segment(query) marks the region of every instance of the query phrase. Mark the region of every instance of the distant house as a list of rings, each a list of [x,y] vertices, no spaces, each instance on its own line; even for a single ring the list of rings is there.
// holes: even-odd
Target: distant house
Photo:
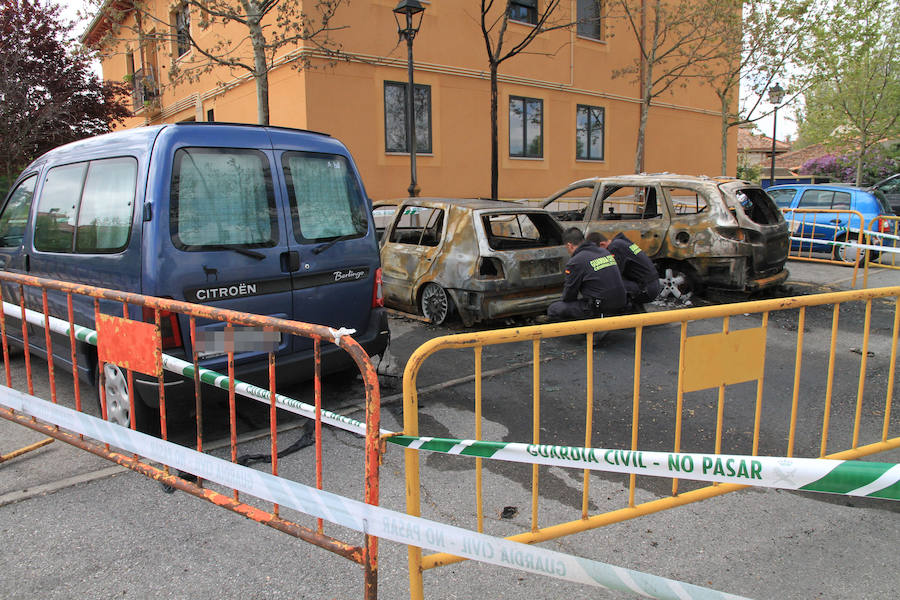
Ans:
[[[772,138],[763,135],[753,134],[752,129],[752,123],[738,128],[737,144],[738,162],[746,166],[765,166],[771,164],[772,148]],[[788,142],[775,141],[776,168],[778,164],[778,157],[791,151],[791,146]]]

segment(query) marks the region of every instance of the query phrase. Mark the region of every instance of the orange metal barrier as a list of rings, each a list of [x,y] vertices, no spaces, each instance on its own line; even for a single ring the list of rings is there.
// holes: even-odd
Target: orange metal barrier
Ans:
[[[481,440],[484,413],[501,401],[505,415],[531,410],[531,440],[517,438],[502,441],[569,446],[623,448],[623,461],[632,450],[648,450],[853,459],[900,447],[898,411],[894,410],[894,389],[900,319],[900,286],[751,302],[453,335],[433,339],[419,347],[408,360],[403,381],[405,436],[429,436],[419,429],[417,380],[428,359],[440,351],[471,348],[474,352],[473,429],[441,433],[441,437]],[[531,466],[531,528],[507,539],[534,544],[743,489],[741,484],[714,484],[641,477],[656,498],[636,503],[636,474],[627,477],[627,496],[619,509],[590,514],[591,485],[614,476],[584,470],[580,500],[572,521],[550,524],[539,521],[539,465]],[[578,382],[564,371],[550,375],[566,381],[566,392],[554,395],[543,379],[555,363],[541,356],[543,341],[564,336],[585,336],[583,360],[586,368],[583,430],[575,411],[565,411],[557,404],[547,411],[546,398],[571,405]],[[531,399],[513,398],[508,386],[494,382],[490,392],[481,377],[488,352],[495,360],[529,348],[532,356]],[[424,556],[420,547],[408,547],[411,599],[423,598],[422,571],[465,560],[446,552]],[[408,514],[421,516],[419,452],[408,447],[405,451]],[[474,458],[474,524],[478,532],[485,532],[482,458]],[[595,360],[594,332],[614,331],[619,345],[600,362]],[[863,325],[840,321],[841,308],[849,303],[864,303]],[[514,504],[509,488],[504,488],[504,502]],[[622,376],[626,364],[632,365],[632,377]],[[520,344],[499,352],[495,345]],[[882,320],[873,324],[873,312],[877,309]],[[606,426],[598,425],[597,416],[608,418]],[[777,350],[784,354],[772,358],[767,354]],[[602,393],[603,409],[595,400]]]
[[[103,361],[115,361],[125,369],[131,430],[135,428],[134,372],[158,377],[159,435],[164,440],[170,439],[172,402],[167,405],[162,364],[163,343],[177,314],[188,324],[193,352],[184,359],[192,362],[194,398],[196,452],[204,452],[203,385],[212,382],[200,367],[196,339],[198,322],[223,321],[226,333],[241,325],[312,341],[315,360],[313,384],[315,403],[315,487],[323,490],[322,429],[322,342],[333,343],[349,355],[364,379],[366,402],[363,501],[374,506],[379,503],[380,423],[380,393],[376,371],[362,347],[348,335],[323,326],[249,314],[183,302],[5,272],[0,272],[0,327],[6,387],[13,388],[8,335],[12,326],[24,343],[24,385],[29,395],[34,395],[33,357],[53,357],[53,344],[67,344],[73,372],[77,372],[79,357],[85,357],[86,328],[97,326],[97,351],[89,350],[99,381],[99,396],[102,418],[107,419],[111,407],[108,401],[110,382],[105,381]],[[377,538],[366,533],[360,546],[326,535],[321,518],[310,528],[281,516],[277,503],[263,509],[240,498],[237,489],[225,494],[214,490],[201,479],[190,479],[171,473],[169,467],[156,468],[137,455],[126,455],[79,434],[70,433],[6,407],[0,407],[2,417],[102,457],[195,496],[323,548],[363,566],[366,599],[377,598]],[[237,381],[234,348],[227,348],[228,427],[230,438],[231,462],[237,462],[236,386],[243,385]],[[269,423],[271,474],[278,477],[278,412],[274,401],[269,403]],[[267,387],[255,389],[276,399],[276,353],[269,349]],[[75,304],[93,303],[94,319],[76,324]],[[46,360],[52,404],[59,403],[54,361]],[[87,413],[82,399],[82,389],[78,376],[73,377],[74,410]],[[26,307],[26,302],[37,297],[41,305]],[[36,321],[33,309],[41,316]]]

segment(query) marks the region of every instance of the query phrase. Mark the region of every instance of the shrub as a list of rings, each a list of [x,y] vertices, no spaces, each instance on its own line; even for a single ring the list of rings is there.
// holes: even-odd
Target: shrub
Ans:
[[[858,151],[846,154],[828,154],[810,160],[804,163],[799,171],[803,174],[827,176],[838,182],[855,183]],[[891,148],[887,149],[881,145],[877,145],[866,152],[863,162],[861,184],[865,186],[871,185],[895,173],[900,172],[900,146],[895,145]]]

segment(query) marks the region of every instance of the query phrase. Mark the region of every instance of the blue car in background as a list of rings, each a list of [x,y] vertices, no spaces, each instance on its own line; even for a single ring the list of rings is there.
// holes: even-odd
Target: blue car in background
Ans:
[[[853,264],[857,259],[857,249],[850,246],[834,245],[830,242],[853,242],[857,240],[861,228],[875,234],[868,237],[868,244],[883,245],[883,239],[878,234],[892,233],[894,221],[875,218],[893,216],[893,211],[884,199],[866,189],[838,184],[786,184],[767,188],[767,192],[783,212],[791,230],[792,237],[805,238],[801,241],[792,239],[791,250],[805,252],[828,252],[834,259]],[[815,214],[804,212],[795,212],[791,209],[818,211],[832,210],[849,212]],[[875,260],[880,253],[872,249],[869,254],[869,260]],[[862,215],[862,225],[858,216],[848,211],[856,211]],[[860,259],[864,261],[864,253],[860,253]],[[808,240],[823,240],[821,243]]]

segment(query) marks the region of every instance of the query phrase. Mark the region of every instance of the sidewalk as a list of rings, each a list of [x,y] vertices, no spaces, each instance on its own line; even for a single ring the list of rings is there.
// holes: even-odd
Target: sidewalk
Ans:
[[[864,270],[861,266],[857,271],[855,286],[853,280],[854,270],[847,266],[797,260],[789,260],[785,267],[791,272],[786,285],[825,287],[825,291],[836,291],[856,289],[863,289],[864,275]],[[867,288],[900,286],[900,269],[888,268],[874,265],[869,268]]]

